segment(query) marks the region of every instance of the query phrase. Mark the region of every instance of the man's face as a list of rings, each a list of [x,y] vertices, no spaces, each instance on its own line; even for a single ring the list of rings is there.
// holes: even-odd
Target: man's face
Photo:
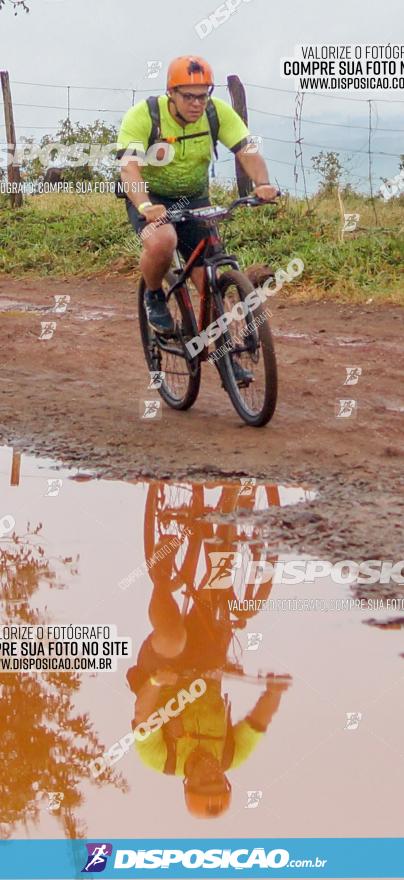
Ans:
[[[212,786],[215,790],[217,786],[221,788],[223,784],[224,777],[224,773],[216,757],[209,752],[202,750],[194,755],[194,760],[192,763],[188,776],[188,780],[192,786],[197,788],[202,787],[205,789]]]
[[[169,95],[173,97],[176,106],[180,114],[190,123],[195,122],[202,116],[206,108],[207,101],[209,96],[209,90],[208,86],[200,85],[185,85],[169,91]]]

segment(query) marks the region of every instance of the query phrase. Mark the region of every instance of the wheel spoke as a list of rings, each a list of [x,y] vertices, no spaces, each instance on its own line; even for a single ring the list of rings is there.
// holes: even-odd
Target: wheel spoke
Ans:
[[[275,410],[277,393],[276,363],[269,323],[263,307],[244,309],[237,308],[253,290],[251,281],[238,270],[232,269],[223,273],[219,281],[222,297],[224,314],[231,314],[224,336],[215,343],[218,350],[225,341],[224,360],[226,387],[234,407],[247,424],[257,427],[265,425],[271,418]]]
[[[245,407],[253,414],[261,410],[265,399],[266,385],[266,378],[262,347],[256,329],[248,332],[247,325],[252,319],[251,313],[247,313],[246,317],[234,320],[229,324],[228,328],[235,352],[232,356],[232,360],[244,370],[252,375],[253,379],[245,386],[238,386],[238,393]],[[236,285],[228,289],[224,298],[224,310],[230,312],[235,305],[241,301]]]

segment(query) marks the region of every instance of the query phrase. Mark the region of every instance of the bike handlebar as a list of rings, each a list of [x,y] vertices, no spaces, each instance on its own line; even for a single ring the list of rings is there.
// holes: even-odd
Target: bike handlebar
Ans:
[[[242,205],[257,206],[265,204],[276,204],[276,201],[282,194],[279,189],[274,199],[269,201],[262,199],[255,195],[243,197],[235,200],[230,206],[228,210],[231,211],[237,207]]]
[[[220,206],[215,207],[211,215],[212,222],[218,219],[224,219],[230,215],[237,207],[244,206],[256,207],[268,204],[276,204],[276,199],[283,195],[278,189],[275,199],[268,201],[253,195],[239,198],[233,201],[228,208],[220,208]],[[167,218],[162,222],[171,223],[179,223],[196,216],[203,220],[204,219],[209,220],[209,212],[212,206],[206,208],[186,209],[182,209],[175,211],[169,211]],[[206,213],[204,217],[204,210]]]

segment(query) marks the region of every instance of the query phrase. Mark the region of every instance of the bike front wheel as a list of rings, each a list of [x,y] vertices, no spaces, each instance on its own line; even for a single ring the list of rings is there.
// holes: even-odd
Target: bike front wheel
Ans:
[[[277,399],[277,370],[275,352],[265,304],[261,303],[253,308],[246,303],[246,298],[254,289],[253,285],[241,271],[230,270],[223,273],[217,281],[222,300],[221,313],[227,315],[226,329],[221,337],[215,342],[217,363],[224,385],[237,412],[248,425],[255,427],[262,427],[270,421],[275,411]]]
[[[171,297],[168,305],[176,328],[176,332],[172,339],[159,341],[157,334],[150,326],[148,322],[144,303],[145,283],[143,277],[139,284],[138,297],[139,319],[140,329],[143,347],[149,371],[161,374],[161,384],[156,389],[165,402],[171,407],[178,410],[187,410],[192,406],[198,395],[201,377],[201,372],[199,359],[195,359],[191,362],[186,358],[185,347],[185,340],[194,336],[191,320],[180,290],[176,290]],[[175,275],[169,272],[163,282],[163,289],[167,290],[176,280]]]

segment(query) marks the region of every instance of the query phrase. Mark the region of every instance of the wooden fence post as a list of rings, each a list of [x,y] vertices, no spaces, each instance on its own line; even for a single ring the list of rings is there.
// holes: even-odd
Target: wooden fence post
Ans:
[[[245,89],[241,81],[237,75],[228,75],[227,80],[232,105],[245,124],[248,125],[248,116]],[[253,188],[252,183],[235,156],[235,167],[238,191],[240,197],[244,197],[250,194]]]
[[[13,448],[12,461],[12,465],[10,481],[10,486],[19,486],[20,482],[21,453]]]
[[[13,208],[18,208],[22,206],[23,200],[21,189],[21,179],[19,166],[14,163],[16,144],[16,139],[9,76],[8,72],[4,71],[0,71],[0,75],[4,106],[4,112],[8,152],[7,164],[8,180],[9,184],[15,183],[20,191],[15,192],[11,192],[11,204]]]

